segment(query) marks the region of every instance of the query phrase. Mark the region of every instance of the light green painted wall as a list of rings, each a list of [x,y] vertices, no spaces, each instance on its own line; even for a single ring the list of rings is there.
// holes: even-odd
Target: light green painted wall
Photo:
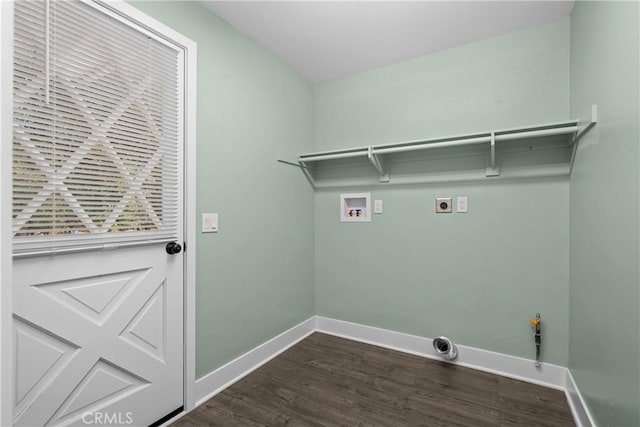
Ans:
[[[587,2],[577,1],[571,17],[571,111],[574,116],[590,118],[590,104],[597,104],[599,109],[599,123],[580,143],[570,184],[570,352],[569,367],[599,426],[637,426],[640,422],[640,310],[639,306],[640,290],[640,218],[639,82],[639,2]]]
[[[313,95],[311,86],[279,61],[195,1],[133,2],[138,8],[198,43],[197,164],[197,213],[216,212],[220,214],[220,232],[216,234],[199,234],[195,245],[197,269],[197,376],[202,376],[314,314],[313,194],[298,169],[275,162],[280,152],[311,151],[313,136]]]
[[[535,353],[529,319],[540,311],[544,321],[543,361],[566,366],[568,357],[568,178],[519,180],[489,180],[473,183],[385,187],[344,188],[342,192],[365,190],[384,202],[384,212],[366,224],[339,223],[339,190],[316,191],[316,314],[428,337],[447,334],[457,343],[532,359]],[[316,150],[356,146],[433,136],[451,135],[569,119],[569,23],[567,19],[429,55],[316,86]],[[434,215],[434,197],[468,195],[469,214]]]
[[[557,22],[539,26],[413,59],[328,83],[316,85],[316,150],[329,149],[460,134],[521,126],[568,118],[569,30],[568,18]]]
[[[569,366],[598,421],[605,425],[631,425],[638,419],[640,338],[640,279],[638,110],[638,56],[637,3],[577,2],[570,26],[567,19],[415,59],[313,87],[196,2],[135,2],[135,6],[198,42],[198,212],[218,212],[221,216],[221,233],[197,236],[197,374],[202,376],[314,313],[428,337],[446,333],[460,344],[531,358],[534,350],[528,319],[539,310],[544,320],[543,361]],[[342,191],[371,191],[373,198],[384,199],[384,212],[368,224],[341,224],[338,219],[338,191],[320,190],[313,194],[297,169],[275,163],[276,155],[511,127],[586,115],[591,102],[600,104],[601,122],[582,143],[569,193],[568,179],[503,180],[453,184],[349,188]],[[434,197],[468,195],[470,213],[435,216],[432,210]],[[614,211],[599,202],[602,195],[622,202]]]

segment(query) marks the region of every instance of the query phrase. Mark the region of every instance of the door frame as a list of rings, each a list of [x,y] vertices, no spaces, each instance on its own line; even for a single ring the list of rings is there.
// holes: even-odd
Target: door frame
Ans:
[[[82,0],[96,3],[127,19],[134,21],[149,31],[155,33],[181,47],[185,56],[184,85],[184,229],[185,240],[188,244],[184,252],[184,335],[183,339],[184,363],[183,379],[184,383],[184,411],[195,408],[196,356],[195,278],[196,216],[196,106],[197,46],[195,42],[121,0]],[[1,96],[0,101],[0,216],[0,324],[0,408],[0,426],[13,424],[14,394],[13,386],[14,366],[13,361],[14,355],[12,318],[12,209],[12,157],[13,101],[12,96]],[[0,1],[0,57],[13,57],[13,1]],[[13,61],[3,61],[0,65],[0,93],[10,95],[13,91]]]

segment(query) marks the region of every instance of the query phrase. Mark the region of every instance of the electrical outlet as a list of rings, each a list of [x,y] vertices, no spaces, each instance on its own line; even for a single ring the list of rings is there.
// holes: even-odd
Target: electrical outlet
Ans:
[[[382,200],[374,200],[374,213],[377,214],[381,214],[383,211],[382,204]]]
[[[436,198],[436,207],[435,212],[438,213],[451,213],[452,211],[452,200],[451,196],[446,198]]]
[[[458,196],[456,200],[457,201],[456,212],[461,213],[466,213],[468,208],[468,200],[467,196]]]

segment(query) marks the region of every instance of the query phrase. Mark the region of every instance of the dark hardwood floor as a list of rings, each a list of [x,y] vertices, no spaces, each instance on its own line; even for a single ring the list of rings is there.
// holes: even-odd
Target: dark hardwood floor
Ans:
[[[575,426],[564,394],[559,391],[475,370],[323,334],[315,333],[219,394],[173,424],[178,427],[201,426],[402,426]]]

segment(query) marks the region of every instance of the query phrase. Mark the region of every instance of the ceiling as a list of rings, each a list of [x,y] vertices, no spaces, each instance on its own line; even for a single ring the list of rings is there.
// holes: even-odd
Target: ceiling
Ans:
[[[505,33],[529,26],[548,22],[570,16],[574,1],[331,1],[202,1],[206,6],[241,32],[265,47],[311,82],[318,83],[340,78],[381,66]]]

